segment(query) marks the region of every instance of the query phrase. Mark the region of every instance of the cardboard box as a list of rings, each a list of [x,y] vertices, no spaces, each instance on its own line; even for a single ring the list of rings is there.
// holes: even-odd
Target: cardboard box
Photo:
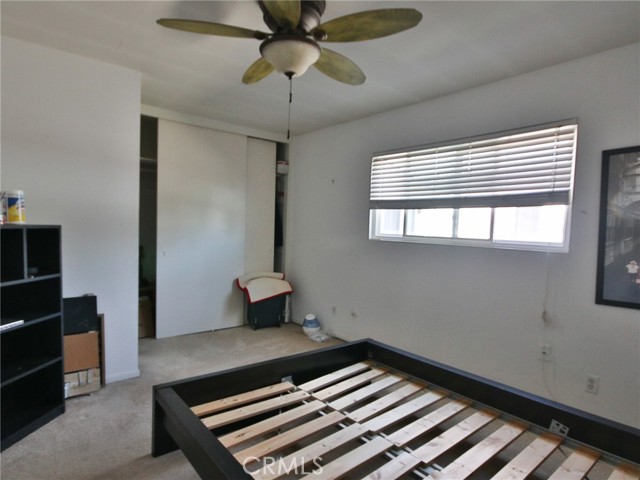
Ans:
[[[65,374],[65,398],[81,395],[86,395],[94,392],[100,389],[101,383],[101,372],[99,368],[92,368],[94,369],[83,370]]]
[[[67,373],[91,369],[99,369],[100,365],[99,342],[99,336],[97,331],[78,334],[64,336],[64,371]]]
[[[152,310],[151,300],[147,297],[139,297],[139,338],[150,337],[155,337],[155,328]]]

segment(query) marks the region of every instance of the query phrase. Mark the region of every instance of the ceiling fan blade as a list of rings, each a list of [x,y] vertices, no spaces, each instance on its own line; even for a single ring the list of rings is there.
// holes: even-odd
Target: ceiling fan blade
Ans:
[[[300,19],[301,11],[301,7],[300,0],[264,0],[264,5],[269,13],[278,24],[282,27],[294,28],[297,26]]]
[[[221,36],[245,38],[253,38],[261,40],[269,37],[269,34],[262,32],[239,27],[210,22],[194,20],[174,19],[165,18],[157,20],[157,23],[162,26],[173,29],[195,33]]]
[[[318,26],[310,32],[316,40],[331,42],[346,42],[368,40],[395,34],[415,26],[423,19],[420,11],[410,9],[385,9],[365,11],[336,18]]]
[[[313,65],[320,71],[331,78],[350,85],[359,85],[365,82],[366,76],[358,66],[346,57],[329,49],[323,48],[319,60]]]
[[[245,84],[250,84],[255,83],[261,80],[267,76],[274,71],[274,67],[272,65],[262,58],[260,58],[252,64],[246,71],[243,76],[242,81]]]

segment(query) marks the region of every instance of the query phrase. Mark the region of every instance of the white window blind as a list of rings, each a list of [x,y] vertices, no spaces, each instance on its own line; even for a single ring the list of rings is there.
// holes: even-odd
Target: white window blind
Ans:
[[[571,198],[577,134],[577,121],[570,120],[478,137],[402,151],[374,155],[372,159],[370,193],[370,209],[406,209],[480,207],[533,206],[556,204],[569,205]]]

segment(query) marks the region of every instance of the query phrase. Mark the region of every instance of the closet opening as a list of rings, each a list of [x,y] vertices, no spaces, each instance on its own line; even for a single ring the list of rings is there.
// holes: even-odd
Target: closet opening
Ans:
[[[158,119],[142,115],[141,119],[140,160],[140,193],[139,216],[139,303],[138,334],[139,338],[150,337],[155,337],[156,289],[156,262],[157,240],[157,195]]]

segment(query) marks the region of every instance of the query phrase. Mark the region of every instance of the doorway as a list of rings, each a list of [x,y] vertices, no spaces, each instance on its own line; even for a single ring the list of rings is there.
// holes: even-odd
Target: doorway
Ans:
[[[243,295],[234,282],[235,278],[249,271],[271,271],[282,263],[283,225],[275,226],[276,210],[283,210],[286,178],[278,174],[276,193],[276,158],[287,153],[275,142],[166,119],[142,115],[141,119],[139,245],[139,337],[159,338],[243,325]]]
[[[157,163],[158,155],[158,119],[153,117],[141,116],[140,163],[139,245],[139,338],[155,337],[156,327],[155,323],[156,301],[156,263],[157,241],[157,191],[158,167]]]

